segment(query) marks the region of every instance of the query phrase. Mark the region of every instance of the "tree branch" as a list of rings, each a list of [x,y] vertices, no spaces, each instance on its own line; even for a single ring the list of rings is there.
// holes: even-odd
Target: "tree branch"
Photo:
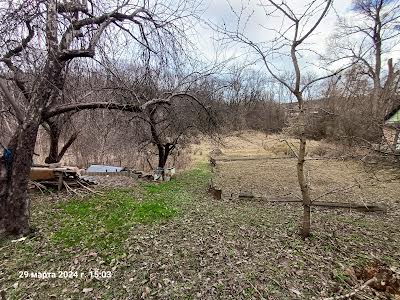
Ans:
[[[77,112],[83,110],[101,109],[116,110],[132,112],[136,112],[136,113],[144,111],[145,108],[151,105],[164,104],[168,105],[170,104],[168,100],[160,99],[156,99],[147,102],[141,106],[137,105],[128,104],[124,104],[105,102],[100,102],[82,103],[62,105],[55,107],[51,108],[44,112],[42,116],[45,120],[55,116],[65,113],[70,112]]]
[[[298,45],[299,45],[312,34],[312,33],[318,26],[322,20],[325,16],[328,11],[329,7],[330,7],[333,0],[328,0],[326,5],[322,13],[318,19],[314,24],[312,27],[302,38],[298,40]]]
[[[24,117],[24,115],[21,110],[14,98],[9,91],[3,79],[0,79],[0,88],[2,91],[7,101],[13,107],[18,123],[22,124]]]

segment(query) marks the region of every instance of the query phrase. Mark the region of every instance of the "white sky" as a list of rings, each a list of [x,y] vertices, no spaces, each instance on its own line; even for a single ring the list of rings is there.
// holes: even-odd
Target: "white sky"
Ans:
[[[243,4],[245,7],[243,19],[246,19],[252,12],[253,14],[247,26],[246,35],[254,41],[267,41],[273,36],[273,32],[265,29],[263,27],[278,29],[282,21],[281,15],[273,17],[269,17],[265,16],[264,9],[259,5],[261,1],[265,3],[268,1],[252,0],[204,0],[204,7],[206,7],[203,17],[205,20],[221,26],[225,24],[228,29],[235,29],[237,26],[236,21],[237,19],[230,7],[231,6],[236,12],[240,12]],[[206,57],[211,59],[215,57],[215,52],[222,54],[224,51],[227,56],[238,56],[245,51],[239,47],[228,49],[225,47],[221,47],[220,43],[214,41],[219,37],[211,29],[204,26],[198,25],[197,31],[196,43],[200,50]],[[319,52],[326,50],[326,40],[334,31],[337,18],[335,13],[332,9],[327,16],[316,30],[314,35],[309,41],[314,49]],[[350,15],[351,0],[334,0],[334,10],[341,16]],[[300,12],[304,10],[304,4],[309,1],[293,0],[288,0],[287,3],[295,12]]]
[[[236,12],[240,12],[242,5],[246,6],[242,17],[245,19],[251,14],[253,14],[246,27],[245,35],[255,42],[268,41],[273,37],[274,33],[262,27],[265,27],[278,29],[282,24],[282,14],[277,14],[273,17],[265,15],[264,11],[260,4],[268,2],[265,0],[203,0],[203,6],[205,10],[203,15],[203,19],[208,22],[221,26],[225,24],[228,29],[233,30],[237,27],[237,18],[232,11],[231,6]],[[225,45],[218,41],[221,36],[216,33],[208,26],[199,24],[192,39],[196,44],[202,56],[211,61],[215,59],[217,54],[220,61],[229,58],[239,58],[238,62],[259,57],[248,54],[251,48],[238,45]],[[307,41],[307,47],[320,54],[324,54],[329,53],[327,39],[334,33],[337,20],[337,16],[351,18],[352,13],[351,8],[352,0],[334,0],[333,7],[313,34]],[[314,72],[320,72],[321,69],[316,66],[320,62],[314,52],[300,52],[302,56],[302,66],[308,65],[308,70]],[[305,4],[311,1],[293,0],[286,0],[286,3],[296,12],[301,13],[305,8]],[[273,63],[278,67],[280,71],[291,71],[291,67],[287,60],[280,58],[272,58]],[[400,44],[395,51],[389,54],[397,61],[400,57]],[[325,0],[317,0],[317,3],[323,3]],[[306,25],[306,30],[311,27]],[[278,4],[282,0],[276,0]],[[285,22],[283,26],[290,24]],[[316,16],[320,15],[316,12]],[[312,25],[312,19],[310,23]]]

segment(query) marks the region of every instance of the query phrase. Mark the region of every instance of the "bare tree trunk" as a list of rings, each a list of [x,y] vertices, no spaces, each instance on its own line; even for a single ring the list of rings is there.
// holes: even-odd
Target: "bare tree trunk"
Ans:
[[[378,4],[376,8],[376,14],[374,20],[374,33],[372,37],[375,49],[375,64],[373,80],[374,81],[373,96],[373,111],[372,113],[375,120],[378,118],[380,102],[381,92],[382,89],[381,84],[381,75],[380,77],[382,66],[382,42],[381,31],[382,25],[380,15],[383,3],[383,0],[382,3]]]
[[[164,168],[166,160],[165,157],[165,153],[163,145],[157,145],[158,151],[158,163],[157,167],[160,168]]]
[[[298,122],[298,126],[300,133],[300,144],[298,156],[297,170],[298,180],[302,196],[303,204],[303,224],[301,234],[304,239],[310,236],[311,226],[311,200],[309,191],[309,187],[307,183],[306,177],[304,173],[304,168],[306,149],[306,143],[305,128],[306,124],[304,106],[304,101],[302,92],[300,89],[301,76],[301,72],[296,54],[297,38],[297,34],[299,29],[299,25],[297,22],[295,28],[296,32],[295,35],[296,37],[292,45],[291,52],[291,56],[296,75],[295,86],[293,93],[298,101],[299,111]]]
[[[164,145],[157,145],[159,156],[158,168],[165,168],[166,164],[171,152],[174,147],[171,143],[167,143]]]
[[[57,125],[50,125],[49,123],[50,130],[49,134],[50,140],[50,144],[49,153],[45,160],[45,163],[49,164],[53,163],[57,163],[61,161],[66,152],[77,138],[79,133],[75,132],[71,136],[61,149],[59,152],[59,142],[61,133],[60,130]]]
[[[29,221],[27,191],[29,176],[37,133],[40,123],[40,117],[33,117],[29,120],[25,120],[18,130],[17,136],[13,140],[10,148],[12,152],[12,164],[10,169],[5,172],[2,166],[0,182],[7,183],[0,189],[0,203],[2,203],[4,214],[1,214],[1,219],[0,223],[7,234],[15,235],[26,234],[29,230]],[[41,115],[36,113],[36,116]]]
[[[311,200],[309,191],[309,187],[307,181],[304,170],[305,157],[306,153],[306,148],[305,125],[305,116],[304,109],[302,101],[301,102],[299,117],[300,141],[300,145],[298,155],[297,172],[299,185],[301,190],[303,202],[303,224],[301,233],[303,238],[306,238],[310,236],[311,224]]]
[[[50,143],[48,156],[46,157],[45,162],[46,163],[50,164],[51,163],[58,163],[60,160],[58,151],[59,153],[58,144],[59,146],[60,131],[57,126],[53,126],[53,125],[49,123],[49,131],[50,129],[49,135]]]
[[[374,86],[372,96],[372,120],[373,121],[379,120],[379,116],[381,99],[381,93],[382,89],[380,85],[380,79],[378,82],[378,79],[374,79]]]
[[[4,158],[0,156],[0,238],[5,230],[6,203],[7,192],[9,176],[7,176],[6,162]]]
[[[43,72],[43,78],[36,88],[36,95],[31,98],[30,108],[17,130],[8,147],[12,152],[12,162],[11,169],[7,171],[6,186],[1,191],[0,198],[0,202],[5,204],[5,211],[2,222],[6,233],[10,235],[19,235],[28,233],[29,229],[29,213],[28,215],[29,203],[27,193],[30,171],[38,130],[42,120],[42,113],[46,104],[50,101],[54,86],[58,87],[62,85],[64,78],[62,75],[64,64],[60,64],[56,59],[47,62]],[[0,181],[5,181],[3,177]]]

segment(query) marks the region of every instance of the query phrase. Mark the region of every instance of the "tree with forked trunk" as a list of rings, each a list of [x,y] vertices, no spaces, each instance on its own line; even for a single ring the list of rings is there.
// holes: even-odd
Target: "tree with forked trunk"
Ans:
[[[140,142],[140,148],[143,149],[150,145],[156,148],[157,164],[157,168],[163,175],[163,171],[167,165],[168,160],[171,154],[179,148],[187,146],[200,132],[206,134],[214,130],[216,122],[209,107],[207,107],[190,92],[179,92],[175,93],[165,93],[161,97],[165,98],[170,105],[148,105],[143,113],[135,115],[131,120],[137,128],[142,128],[138,133]]]
[[[72,121],[69,114],[64,114],[52,119],[46,121],[47,126],[45,128],[49,136],[50,143],[49,144],[49,150],[48,155],[45,159],[45,163],[50,164],[55,163],[59,163],[65,154],[66,152],[78,137],[78,131],[73,129],[73,131],[60,149],[60,140],[63,129],[69,125]]]
[[[8,3],[8,7],[2,8],[0,16],[4,25],[10,28],[0,28],[0,33],[4,35],[3,52],[0,60],[6,68],[0,76],[9,83],[2,81],[0,86],[4,96],[14,108],[19,120],[19,124],[4,152],[4,156],[0,159],[0,233],[11,235],[19,235],[29,232],[28,202],[27,191],[30,168],[38,130],[42,123],[61,114],[79,111],[83,109],[95,109],[102,108],[138,112],[144,111],[148,105],[166,102],[158,99],[142,104],[124,104],[104,102],[76,103],[58,105],[57,100],[62,92],[66,77],[66,69],[71,61],[77,59],[90,59],[94,57],[102,37],[106,31],[115,28],[125,32],[147,51],[152,51],[151,39],[157,40],[157,45],[163,45],[162,39],[173,40],[176,24],[172,24],[169,17],[174,14],[174,22],[179,22],[181,10],[164,8],[159,12],[156,3],[152,6],[146,2],[140,5],[127,1],[107,12],[95,1],[64,1],[48,0],[46,1],[17,1]],[[23,97],[26,107],[24,112],[18,109],[18,105],[9,90],[9,84],[15,85]],[[25,33],[25,37],[18,43],[16,39],[20,32]],[[163,18],[158,20],[158,13]],[[34,49],[41,48],[39,52]]]
[[[149,126],[150,134],[147,141],[157,147],[158,161],[157,167],[162,170],[166,167],[167,161],[171,153],[179,146],[183,147],[188,144],[191,138],[201,131],[202,126],[206,127],[214,123],[210,110],[203,105],[196,97],[188,93],[176,93],[171,98],[171,105],[167,107],[159,105],[152,106],[148,106],[145,112],[144,124]],[[175,103],[179,101],[181,99],[181,103]]]

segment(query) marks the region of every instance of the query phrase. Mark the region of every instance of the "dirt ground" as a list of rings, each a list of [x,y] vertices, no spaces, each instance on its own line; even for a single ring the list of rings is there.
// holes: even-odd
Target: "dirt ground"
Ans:
[[[224,199],[236,198],[240,192],[250,192],[255,195],[271,199],[300,199],[300,192],[297,180],[297,160],[288,145],[295,151],[298,144],[297,140],[289,139],[284,142],[284,137],[275,135],[267,137],[261,133],[253,132],[246,132],[226,138],[219,144],[203,143],[192,151],[197,154],[201,152],[205,155],[209,154],[217,160],[215,182],[217,186],[222,187]],[[308,161],[306,161],[305,169],[310,187],[312,199],[321,201],[354,202],[364,204],[377,204],[388,207],[391,212],[400,209],[400,169],[395,166],[382,165],[366,155],[361,159],[348,159],[333,157],[344,151],[337,146],[323,142],[309,141],[308,146]],[[219,155],[214,155],[213,151],[223,152]]]
[[[300,204],[271,203],[260,200],[238,200],[238,194],[244,192],[272,200],[279,199],[295,200],[300,199],[300,190],[297,182],[296,159],[291,149],[295,150],[298,143],[292,139],[285,140],[283,136],[268,136],[255,132],[246,132],[229,137],[218,143],[203,143],[193,150],[195,154],[208,154],[216,159],[217,165],[214,171],[214,182],[223,192],[223,202],[229,203],[231,211],[238,210],[242,212],[244,218],[261,218],[271,227],[267,230],[270,234],[262,244],[257,246],[253,239],[252,250],[263,248],[266,268],[276,268],[275,279],[280,278],[279,282],[284,282],[288,290],[300,291],[298,295],[302,299],[318,298],[326,293],[340,294],[341,289],[350,289],[340,285],[341,273],[346,278],[348,272],[361,265],[377,262],[387,264],[394,268],[400,268],[400,243],[399,236],[400,214],[400,170],[397,166],[383,165],[367,152],[349,153],[339,146],[321,142],[309,141],[306,170],[313,200],[335,202],[353,202],[361,204],[376,204],[386,208],[388,213],[361,213],[344,209],[331,209],[313,208],[312,217],[312,238],[306,242],[299,241],[297,236],[301,221],[302,211]],[[387,299],[395,299],[393,295],[360,293],[357,299]],[[266,229],[254,230],[265,235]],[[350,159],[354,155],[359,159]]]
[[[299,235],[302,213],[301,204],[287,204],[248,200],[238,200],[236,196],[241,190],[271,198],[297,198],[299,194],[296,178],[296,161],[286,143],[278,136],[267,137],[260,133],[248,132],[226,138],[218,143],[204,142],[193,146],[191,151],[196,161],[206,161],[210,151],[220,149],[216,169],[212,174],[214,182],[223,189],[223,199],[218,201],[205,194],[207,181],[211,179],[208,165],[198,164],[197,176],[189,177],[186,173],[178,174],[176,181],[181,183],[179,189],[166,191],[167,195],[178,191],[180,198],[176,216],[170,219],[153,223],[137,223],[128,230],[127,238],[115,249],[119,252],[111,261],[89,246],[79,244],[69,248],[54,243],[51,237],[55,234],[57,222],[52,216],[61,210],[55,201],[70,201],[45,198],[33,205],[32,221],[37,233],[23,241],[0,243],[0,290],[6,290],[9,299],[269,299],[273,300],[292,299],[321,300],[327,297],[342,295],[353,291],[367,280],[364,269],[373,270],[375,265],[392,272],[394,283],[400,275],[400,237],[399,170],[392,167],[382,166],[365,155],[364,160],[332,159],[335,155],[343,158],[349,154],[333,145],[312,141],[308,155],[315,159],[307,162],[307,171],[312,189],[312,197],[321,201],[347,201],[385,204],[388,208],[387,213],[363,213],[338,209],[312,209],[312,238],[303,241]],[[68,270],[87,272],[92,269],[112,272],[112,278],[92,279],[19,279],[19,271]],[[385,291],[390,281],[379,279],[380,291],[369,288],[358,291],[352,299],[399,299],[399,295]],[[296,145],[296,141],[288,140],[289,145]],[[228,161],[233,159],[258,159]],[[132,184],[132,189],[141,188]]]

